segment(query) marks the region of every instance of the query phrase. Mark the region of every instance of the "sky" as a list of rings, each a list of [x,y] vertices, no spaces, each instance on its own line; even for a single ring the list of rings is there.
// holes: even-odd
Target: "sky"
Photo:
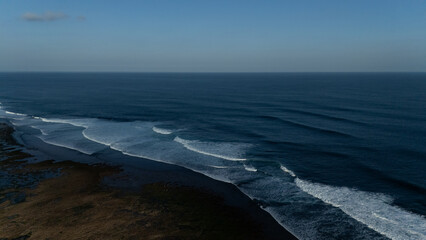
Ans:
[[[0,71],[68,71],[101,72],[105,71],[120,72],[368,72],[399,71],[426,72],[426,0],[228,0],[113,0],[0,0]]]

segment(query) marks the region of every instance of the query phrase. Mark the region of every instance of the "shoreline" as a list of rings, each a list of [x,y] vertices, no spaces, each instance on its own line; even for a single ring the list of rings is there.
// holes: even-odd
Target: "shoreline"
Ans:
[[[198,228],[207,235],[201,236],[202,239],[215,239],[208,237],[235,239],[296,239],[291,233],[286,230],[268,213],[262,209],[255,202],[245,195],[232,184],[221,182],[182,167],[123,155],[115,151],[110,150],[91,156],[84,155],[71,150],[49,145],[29,135],[20,135],[17,140],[26,146],[28,152],[38,160],[33,163],[24,163],[28,165],[35,164],[38,168],[41,163],[43,169],[60,169],[60,174],[40,181],[34,189],[28,190],[31,195],[40,190],[43,194],[28,197],[37,202],[37,197],[46,196],[53,191],[52,187],[44,187],[46,183],[58,184],[70,177],[75,181],[76,177],[82,175],[92,179],[93,187],[87,194],[96,194],[90,197],[97,197],[101,199],[94,202],[101,202],[106,199],[122,200],[123,202],[115,207],[116,209],[142,196],[149,196],[143,200],[139,208],[147,207],[148,203],[156,205],[159,201],[163,203],[168,212],[159,211],[158,223],[167,222],[169,226],[176,226],[176,221],[168,222],[169,220],[179,216],[178,220],[182,220],[182,214],[190,219],[198,216],[204,218],[202,226],[193,222],[187,226],[174,231],[175,237],[181,234],[179,239],[192,239]],[[83,208],[83,212],[96,212],[95,216],[102,216],[102,210],[95,208],[96,204],[91,203],[87,205],[73,206]],[[141,220],[147,222],[156,220],[156,215]],[[128,217],[127,222],[137,219],[137,217],[124,216]],[[164,229],[156,232],[164,233],[169,231]],[[15,205],[26,204],[27,200]],[[69,193],[69,196],[75,197],[75,193]],[[198,205],[197,212],[192,210]],[[229,230],[223,230],[226,224]],[[56,161],[47,162],[50,158]],[[28,154],[24,159],[31,158]],[[206,211],[214,214],[207,215]],[[6,138],[2,134],[2,141]],[[222,232],[220,225],[226,222],[222,227]],[[5,128],[4,122],[1,128]],[[155,239],[167,239],[163,237]],[[3,208],[4,202],[0,206]],[[188,215],[188,211],[193,213]],[[151,233],[156,231],[151,229]],[[202,202],[201,206],[198,202]]]

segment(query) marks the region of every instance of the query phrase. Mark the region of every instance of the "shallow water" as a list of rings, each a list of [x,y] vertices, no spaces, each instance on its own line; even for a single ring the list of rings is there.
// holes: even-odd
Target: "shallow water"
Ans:
[[[283,225],[302,239],[426,239],[426,233],[426,123],[426,74],[415,73],[393,74],[342,73],[292,74],[150,74],[15,73],[0,73],[0,117],[9,119],[16,127],[36,129],[36,136],[47,143],[72,149],[90,155],[109,148],[134,156],[180,165],[220,180],[233,183],[249,196],[257,201]]]

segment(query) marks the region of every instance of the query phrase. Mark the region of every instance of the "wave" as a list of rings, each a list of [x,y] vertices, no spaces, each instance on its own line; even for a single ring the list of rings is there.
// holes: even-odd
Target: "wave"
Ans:
[[[212,167],[218,169],[226,169],[230,167],[226,166],[219,166],[213,165],[209,165],[207,166]]]
[[[163,129],[153,126],[155,123],[147,122],[141,122],[137,121],[133,122],[114,122],[98,119],[58,119],[38,118],[42,121],[48,123],[67,124],[78,127],[84,128],[82,131],[82,135],[87,139],[91,141],[111,147],[115,144],[115,149],[120,144],[120,151],[123,152],[128,148],[138,144],[142,142],[148,144],[157,144],[161,139],[152,134],[153,132],[163,134],[170,134],[173,132],[167,129]],[[177,137],[173,141],[181,144],[185,148],[196,153],[232,161],[243,161],[247,159],[241,157],[244,151],[247,146],[243,144],[233,143],[219,143],[192,141],[185,140]],[[173,149],[164,149],[165,152]],[[145,158],[149,158],[151,157],[143,156]]]
[[[285,166],[281,165],[280,164],[280,169],[285,172],[292,176],[292,177],[296,177],[295,173],[292,171],[286,168]]]
[[[246,170],[252,172],[257,172],[258,171],[255,167],[249,166],[244,164],[245,171]]]
[[[80,147],[73,146],[72,144],[68,144],[60,143],[53,141],[48,140],[41,138],[40,138],[43,142],[56,146],[65,148],[77,151],[78,152],[88,155],[91,155],[98,151],[94,151],[88,150],[83,149]]]
[[[87,128],[88,127],[90,122],[93,122],[94,119],[83,119],[85,118],[79,119],[62,119],[48,118],[38,117],[34,117],[32,118],[39,119],[44,122],[49,123],[56,123],[69,124],[74,126]]]
[[[300,110],[296,109],[291,109],[285,108],[287,109],[282,109],[283,111],[288,112],[304,115],[316,117],[328,120],[344,122],[364,126],[368,124],[361,122],[345,118],[333,116],[331,115],[320,113],[309,111]]]
[[[25,117],[28,115],[21,113],[20,113],[4,110],[0,102],[0,116],[4,118],[14,118],[14,116],[18,117],[20,118]],[[13,116],[10,116],[11,115]]]
[[[292,127],[297,127],[301,129],[313,131],[324,134],[332,135],[338,137],[352,138],[356,138],[355,136],[345,133],[334,130],[327,129],[308,125],[301,123],[285,119],[283,119],[279,117],[264,115],[260,116],[257,116],[262,119],[275,121],[280,122],[284,124],[294,126]]]
[[[307,181],[296,178],[295,182],[298,187],[305,192],[331,205],[340,209],[353,218],[379,233],[392,239],[399,240],[417,240],[426,239],[426,219],[422,216],[404,210],[396,206],[392,205],[393,199],[387,195],[361,191],[344,187],[336,187]]]
[[[221,176],[210,174],[207,172],[203,171],[193,168],[189,168],[186,165],[179,163],[167,161],[161,159],[155,158],[141,154],[139,154],[131,153],[127,151],[123,151],[122,149],[111,146],[111,149],[118,151],[125,155],[133,157],[141,158],[150,160],[163,163],[170,164],[182,167],[204,175],[213,179],[224,182],[228,183],[233,184],[231,181],[224,176]],[[222,168],[226,169],[228,167],[216,166],[210,165],[210,167],[219,168],[217,169]]]
[[[81,132],[77,132],[79,131],[65,133],[53,134],[44,133],[41,129],[42,135],[38,136],[37,137],[44,142],[52,145],[66,148],[77,151],[83,153],[87,155],[91,155],[97,152],[104,150],[105,146],[86,140],[82,135],[81,137]]]
[[[202,142],[194,140],[193,141],[187,140],[177,137],[175,137],[174,141],[180,143],[187,149],[191,151],[210,156],[227,160],[234,161],[243,161],[248,160],[245,158],[241,158],[243,148],[247,148],[248,147],[242,144],[228,143],[222,143]]]
[[[14,115],[21,116],[28,116],[26,114],[18,113],[9,111],[5,111],[6,114]]]
[[[172,141],[156,134],[172,134],[171,130],[157,128],[153,125],[160,123],[142,122],[117,122],[91,118],[69,119],[60,119],[36,117],[31,117],[40,121],[31,120],[36,123],[30,127],[42,128],[42,140],[50,144],[76,150],[88,155],[105,148],[105,145],[126,155],[168,163],[184,167],[221,181],[232,183],[243,180],[252,181],[252,176],[258,174],[254,173],[249,174],[242,169],[239,162],[233,163],[239,167],[233,167],[223,166],[232,163],[221,160],[240,161],[246,160],[244,156],[250,144],[226,142],[207,142],[183,139],[177,136]],[[295,173],[280,164],[280,169],[295,178],[295,182],[285,180],[301,193],[305,192],[330,204],[341,209],[345,213],[374,230],[388,237],[395,239],[423,239],[426,234],[422,229],[426,229],[425,221],[423,217],[405,211],[391,205],[391,199],[383,195],[363,192],[351,189],[334,187],[309,182],[297,178]],[[76,133],[74,139],[59,137],[71,135],[61,135],[60,130],[67,126],[72,129],[72,133]],[[256,172],[256,168],[243,164],[245,171]],[[260,186],[259,192],[266,192],[270,195],[270,190]],[[254,199],[255,194],[249,191],[247,195]],[[273,197],[281,197],[282,191]],[[164,130],[171,133],[159,133]],[[96,146],[95,142],[104,145]],[[60,124],[70,124],[65,126]],[[274,216],[279,222],[278,217]]]
[[[168,135],[174,132],[171,130],[159,128],[154,126],[152,129],[154,132],[161,134]]]
[[[42,135],[48,135],[48,133],[42,129],[38,127],[34,126],[29,126],[32,128],[36,129],[40,131]]]
[[[380,166],[376,166],[360,162],[358,163],[358,167],[363,171],[375,176],[395,186],[400,187],[414,191],[418,192],[419,194],[423,194],[426,192],[425,181],[424,183],[421,173],[418,178],[420,180],[416,182],[416,181],[412,179],[402,178],[404,177],[399,175],[397,176],[393,176],[388,173],[384,172],[380,169]],[[415,176],[413,172],[412,171],[412,175]]]

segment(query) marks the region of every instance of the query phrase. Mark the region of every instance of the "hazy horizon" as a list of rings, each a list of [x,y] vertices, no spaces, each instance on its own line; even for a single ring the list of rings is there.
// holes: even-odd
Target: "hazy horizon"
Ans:
[[[82,1],[62,2],[50,0],[0,1],[0,72],[7,72],[426,72],[426,1],[379,0],[375,1],[293,1],[285,2],[273,0],[264,2],[250,1],[218,1],[212,2],[188,0],[184,1],[148,1],[127,3],[112,1]]]
[[[126,70],[120,71],[81,71],[77,70],[73,71],[50,71],[18,70],[16,71],[13,70],[9,71],[0,71],[0,73],[123,73],[158,74],[174,73],[179,74],[198,74],[196,73],[203,74],[245,74],[249,73],[258,74],[290,74],[295,73],[293,74],[314,73],[336,73],[336,74],[340,73],[344,74],[345,73],[360,73],[358,74],[367,73],[384,73],[382,74],[391,73],[426,73],[426,71],[267,71],[223,71],[218,71],[214,72],[210,71],[124,71]]]

